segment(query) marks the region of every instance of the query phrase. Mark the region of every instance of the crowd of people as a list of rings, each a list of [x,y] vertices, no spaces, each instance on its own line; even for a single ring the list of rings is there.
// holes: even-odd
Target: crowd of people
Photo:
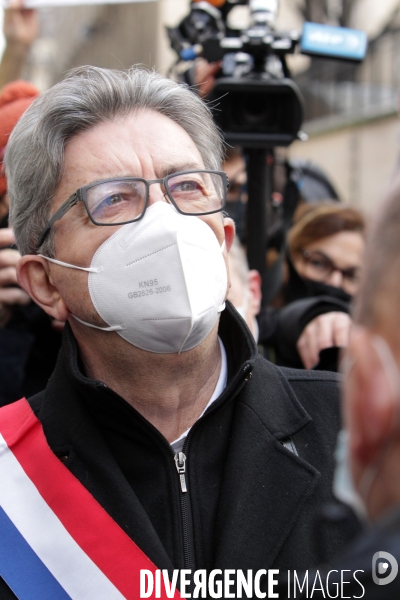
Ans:
[[[373,600],[398,598],[400,583],[396,580],[399,547],[400,345],[397,329],[398,265],[400,258],[400,177],[394,183],[372,224],[358,211],[331,197],[310,201],[301,195],[289,229],[281,229],[283,259],[278,292],[271,304],[263,304],[260,272],[249,268],[246,257],[246,161],[240,149],[226,149],[204,98],[219,67],[201,64],[204,82],[195,90],[140,67],[118,72],[90,66],[74,69],[45,93],[17,77],[37,30],[36,13],[17,4],[6,11],[5,32],[8,44],[0,69],[0,154],[3,162],[0,193],[0,600],[56,598],[59,587],[71,598],[139,598],[139,569],[164,570],[172,582],[175,570],[187,571],[190,594],[201,584],[199,572],[231,572],[234,588],[241,572],[262,573],[249,597],[272,597],[267,571],[277,570],[279,597],[363,597]],[[325,585],[293,588],[290,573]],[[341,395],[339,369],[344,373],[344,390]],[[344,589],[343,570],[352,574]],[[272,248],[265,248],[267,264]]]

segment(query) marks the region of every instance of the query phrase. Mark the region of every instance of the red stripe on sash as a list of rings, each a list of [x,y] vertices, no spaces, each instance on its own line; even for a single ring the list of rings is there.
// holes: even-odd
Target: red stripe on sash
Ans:
[[[54,454],[47,443],[41,424],[34,414],[25,398],[2,408],[0,412],[0,431],[9,447],[46,502],[81,548],[124,596],[129,600],[136,600],[140,598],[140,569],[147,569],[154,573],[157,568],[144,553],[127,535],[86,489]],[[161,585],[161,598],[166,600],[167,596]],[[173,598],[182,598],[177,590]]]

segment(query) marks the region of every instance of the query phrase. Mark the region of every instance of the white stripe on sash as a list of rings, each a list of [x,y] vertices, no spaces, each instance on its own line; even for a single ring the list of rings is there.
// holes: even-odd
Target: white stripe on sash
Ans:
[[[124,597],[104,574],[74,540],[57,517],[44,500],[0,434],[0,505],[33,550],[73,600],[122,600]],[[43,465],[44,471],[47,465]]]

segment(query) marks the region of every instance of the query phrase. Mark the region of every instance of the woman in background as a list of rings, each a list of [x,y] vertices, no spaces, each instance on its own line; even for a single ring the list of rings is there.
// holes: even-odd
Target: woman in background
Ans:
[[[287,236],[289,272],[289,277],[284,291],[286,304],[300,298],[324,294],[331,295],[350,301],[357,291],[362,264],[365,241],[365,221],[360,212],[354,209],[338,205],[322,204],[315,206],[303,205],[295,212],[294,223]]]
[[[351,299],[357,293],[365,241],[365,220],[359,211],[336,204],[323,203],[316,205],[301,205],[295,213],[294,224],[287,235],[287,268],[286,281],[282,292],[284,307],[272,313],[273,309],[263,309],[258,318],[260,334],[259,342],[268,348],[269,357],[278,364],[298,368],[315,368],[333,370],[338,369],[338,349],[347,346],[351,319],[349,315]]]

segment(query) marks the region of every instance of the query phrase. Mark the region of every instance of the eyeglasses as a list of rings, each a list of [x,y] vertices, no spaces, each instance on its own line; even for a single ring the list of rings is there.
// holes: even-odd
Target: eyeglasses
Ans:
[[[335,265],[335,264],[330,258],[320,251],[313,251],[307,250],[302,252],[302,255],[308,266],[313,276],[311,278],[319,281],[326,282],[334,271],[340,272],[343,278],[343,288],[353,288],[358,284],[360,273],[360,267],[350,267],[346,269],[341,269]]]
[[[221,211],[226,203],[226,192],[229,184],[227,176],[224,172],[207,170],[173,172],[162,179],[148,180],[143,178],[133,177],[112,178],[92,183],[80,188],[66,200],[51,218],[40,235],[37,250],[41,247],[54,223],[59,220],[74,206],[79,202],[83,202],[89,217],[93,224],[101,226],[117,226],[140,220],[144,215],[148,205],[150,185],[157,183],[161,185],[166,200],[171,202],[178,212],[182,214],[199,216],[211,214]]]

